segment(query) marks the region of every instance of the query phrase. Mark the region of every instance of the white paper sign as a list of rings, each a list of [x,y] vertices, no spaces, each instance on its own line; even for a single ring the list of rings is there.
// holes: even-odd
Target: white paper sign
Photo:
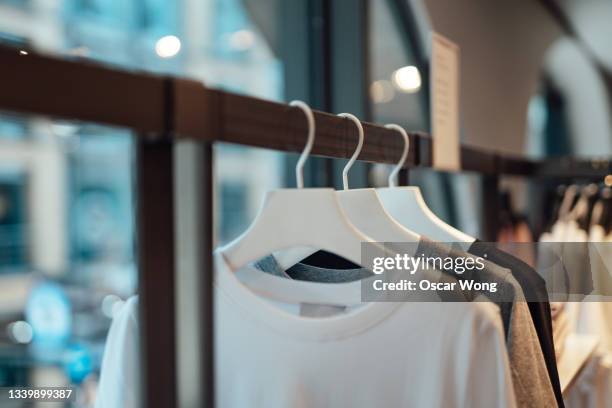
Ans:
[[[456,44],[437,33],[432,32],[431,91],[431,103],[432,121],[431,125],[433,144],[433,167],[444,170],[459,170],[461,165],[460,156],[459,123],[459,65],[460,61],[459,48]]]

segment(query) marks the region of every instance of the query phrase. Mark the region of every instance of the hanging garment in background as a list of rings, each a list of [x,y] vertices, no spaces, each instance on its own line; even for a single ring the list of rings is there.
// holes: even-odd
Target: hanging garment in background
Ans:
[[[605,228],[600,225],[592,225],[589,231],[589,256],[594,287],[593,294],[596,295],[606,296],[608,300],[612,300],[612,234],[606,235]]]
[[[554,303],[553,312],[553,327],[555,346],[560,366],[564,365],[562,361],[578,361],[581,365],[578,372],[565,391],[565,403],[567,408],[612,408],[612,354],[609,349],[611,334],[610,317],[612,312],[611,303],[598,301],[599,296],[595,295],[585,296],[582,302]],[[569,340],[580,338],[587,339],[594,339],[593,347],[598,346],[593,354],[588,353],[587,345],[580,342],[577,350],[575,343]],[[566,376],[571,375],[571,371],[561,374]]]
[[[574,316],[574,331],[579,334],[595,335],[599,340],[599,348],[603,351],[612,355],[612,302],[605,302],[597,301],[597,297],[593,298],[587,297],[583,303],[572,305],[575,312]]]
[[[445,304],[432,302],[392,302],[360,303],[361,282],[326,284],[281,279],[252,268],[244,268],[239,272],[246,277],[269,279],[265,284],[267,294],[297,301],[306,293],[310,303],[319,290],[326,296],[337,296],[336,304],[347,303],[345,313],[323,318],[304,318],[291,312],[293,304],[278,308],[281,301],[259,296],[241,283],[220,254],[215,253],[215,325],[216,393],[218,406],[228,408],[352,407],[506,407],[516,407],[498,307],[488,302]],[[124,365],[140,367],[127,353],[137,359],[137,326],[126,322],[133,320],[117,318],[106,346],[120,357],[104,359],[101,383],[106,385],[97,403],[96,408],[139,408],[137,399],[124,397],[140,382],[138,370],[127,369]],[[136,316],[137,301],[126,302],[120,316]],[[125,405],[122,401],[131,401],[136,405]]]
[[[520,285],[525,297],[528,301],[527,305],[535,328],[550,380],[559,407],[563,407],[563,399],[556,360],[556,344],[554,340],[551,318],[551,309],[544,279],[531,267],[520,259],[499,249],[494,244],[476,240],[467,251],[474,255],[483,257],[496,264],[511,271],[512,275]]]
[[[566,397],[565,401],[568,408],[608,408],[612,407],[612,356],[599,353],[590,359],[582,370]]]
[[[552,320],[553,331],[553,335],[556,359],[559,360],[562,358],[565,347],[565,343],[568,337],[573,331],[573,329],[564,303],[560,302],[555,303],[554,313],[552,313],[553,321]]]
[[[590,294],[593,289],[593,281],[589,256],[588,235],[586,231],[581,228],[575,220],[564,221],[559,219],[553,226],[550,232],[543,233],[540,237],[540,243],[545,243],[538,254],[538,271],[545,279],[549,287],[549,293],[566,293],[570,295],[569,300],[579,301],[586,295]],[[565,276],[561,279],[560,273],[561,267]],[[557,262],[561,259],[562,263]]]
[[[591,355],[584,354],[586,361],[565,392],[565,403],[568,408],[608,408],[612,407],[612,328],[612,302],[606,302],[605,294],[610,294],[609,282],[612,252],[607,241],[605,230],[602,226],[594,224],[589,227],[587,223],[580,224],[575,220],[557,220],[549,233],[543,233],[539,241],[548,243],[542,247],[541,253],[559,256],[563,259],[563,265],[566,270],[566,285],[570,300],[581,300],[581,302],[553,303],[552,313],[555,347],[559,361],[580,358],[572,355],[577,351],[583,353],[589,352],[586,343],[577,350],[572,349],[570,340],[576,338],[595,339],[591,346],[598,345],[598,349]],[[539,255],[538,260],[542,265],[540,270],[553,269],[552,264],[553,257],[546,258]],[[578,298],[571,294],[581,294]]]
[[[503,251],[512,255],[530,266],[534,266],[536,258],[533,248],[528,245],[516,245],[516,243],[534,243],[533,235],[527,221],[523,219],[519,219],[514,224],[508,225],[500,229],[497,238],[497,243]]]

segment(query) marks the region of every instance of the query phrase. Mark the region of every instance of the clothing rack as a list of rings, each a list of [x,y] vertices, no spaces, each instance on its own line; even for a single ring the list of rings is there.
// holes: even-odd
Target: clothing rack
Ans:
[[[214,406],[212,277],[213,225],[212,204],[212,143],[224,142],[298,153],[305,146],[307,130],[303,112],[287,105],[208,88],[196,81],[168,76],[121,70],[77,58],[60,59],[0,46],[0,110],[131,128],[138,137],[137,155],[139,298],[144,406],[153,408],[177,406],[177,350],[176,342],[175,247],[173,141],[183,139],[197,140],[201,147],[199,174],[199,227],[196,258],[201,271],[200,282],[197,289],[200,314],[198,323],[202,347],[199,379],[203,397],[203,406]],[[601,180],[612,171],[612,161],[607,159],[585,160],[562,158],[539,161],[461,145],[461,171],[483,174],[484,195],[497,197],[499,176],[505,175],[543,179],[585,178]],[[329,113],[315,111],[316,139],[311,154],[337,158],[349,158],[356,146],[357,130],[348,120]],[[403,147],[403,140],[397,132],[371,123],[364,123],[365,141],[359,160],[380,163],[397,163]],[[405,167],[432,167],[432,139],[426,133],[412,132],[410,136],[410,152]],[[495,237],[497,213],[496,203],[488,203],[483,214],[487,238]]]
[[[306,140],[306,123],[300,111],[283,104],[235,94],[204,87],[200,82],[179,78],[118,70],[78,58],[63,60],[34,54],[22,55],[15,49],[0,46],[2,82],[3,89],[0,98],[2,109],[99,123],[130,128],[148,139],[190,138],[206,142],[224,142],[289,152],[301,152]],[[535,177],[598,177],[612,172],[612,161],[607,159],[579,160],[565,157],[556,159],[536,160],[496,152],[466,145],[461,145],[461,163],[462,171],[491,175],[509,175]],[[357,138],[356,130],[347,120],[325,112],[315,111],[317,133],[312,155],[348,159],[354,151]],[[403,140],[397,132],[375,124],[364,122],[365,140],[359,160],[378,163],[396,163],[401,155]],[[409,133],[411,145],[406,167],[433,167],[431,136],[422,132]],[[46,99],[40,95],[54,95]]]

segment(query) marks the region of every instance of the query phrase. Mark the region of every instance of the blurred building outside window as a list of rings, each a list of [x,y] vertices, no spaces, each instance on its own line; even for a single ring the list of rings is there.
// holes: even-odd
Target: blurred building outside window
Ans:
[[[82,391],[78,406],[90,406],[92,390],[110,320],[123,301],[137,290],[137,274],[134,214],[135,140],[130,131],[91,124],[61,122],[0,112],[0,386],[68,384],[80,385]],[[279,101],[283,94],[282,65],[253,24],[240,0],[186,0],[177,2],[160,0],[0,0],[0,44],[22,49],[25,57],[32,50],[73,59],[90,59],[122,68],[178,75],[203,81],[206,85]],[[281,154],[261,150],[216,145],[217,230],[219,243],[230,240],[243,230],[254,215],[264,191],[279,186],[283,175]],[[51,327],[44,323],[51,320],[67,324]]]

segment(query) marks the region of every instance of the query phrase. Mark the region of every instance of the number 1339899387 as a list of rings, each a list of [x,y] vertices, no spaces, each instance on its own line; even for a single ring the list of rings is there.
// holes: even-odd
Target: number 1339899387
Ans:
[[[31,401],[67,402],[72,400],[75,394],[73,389],[68,387],[17,387],[13,388],[9,387],[0,388],[0,401],[12,400]]]

